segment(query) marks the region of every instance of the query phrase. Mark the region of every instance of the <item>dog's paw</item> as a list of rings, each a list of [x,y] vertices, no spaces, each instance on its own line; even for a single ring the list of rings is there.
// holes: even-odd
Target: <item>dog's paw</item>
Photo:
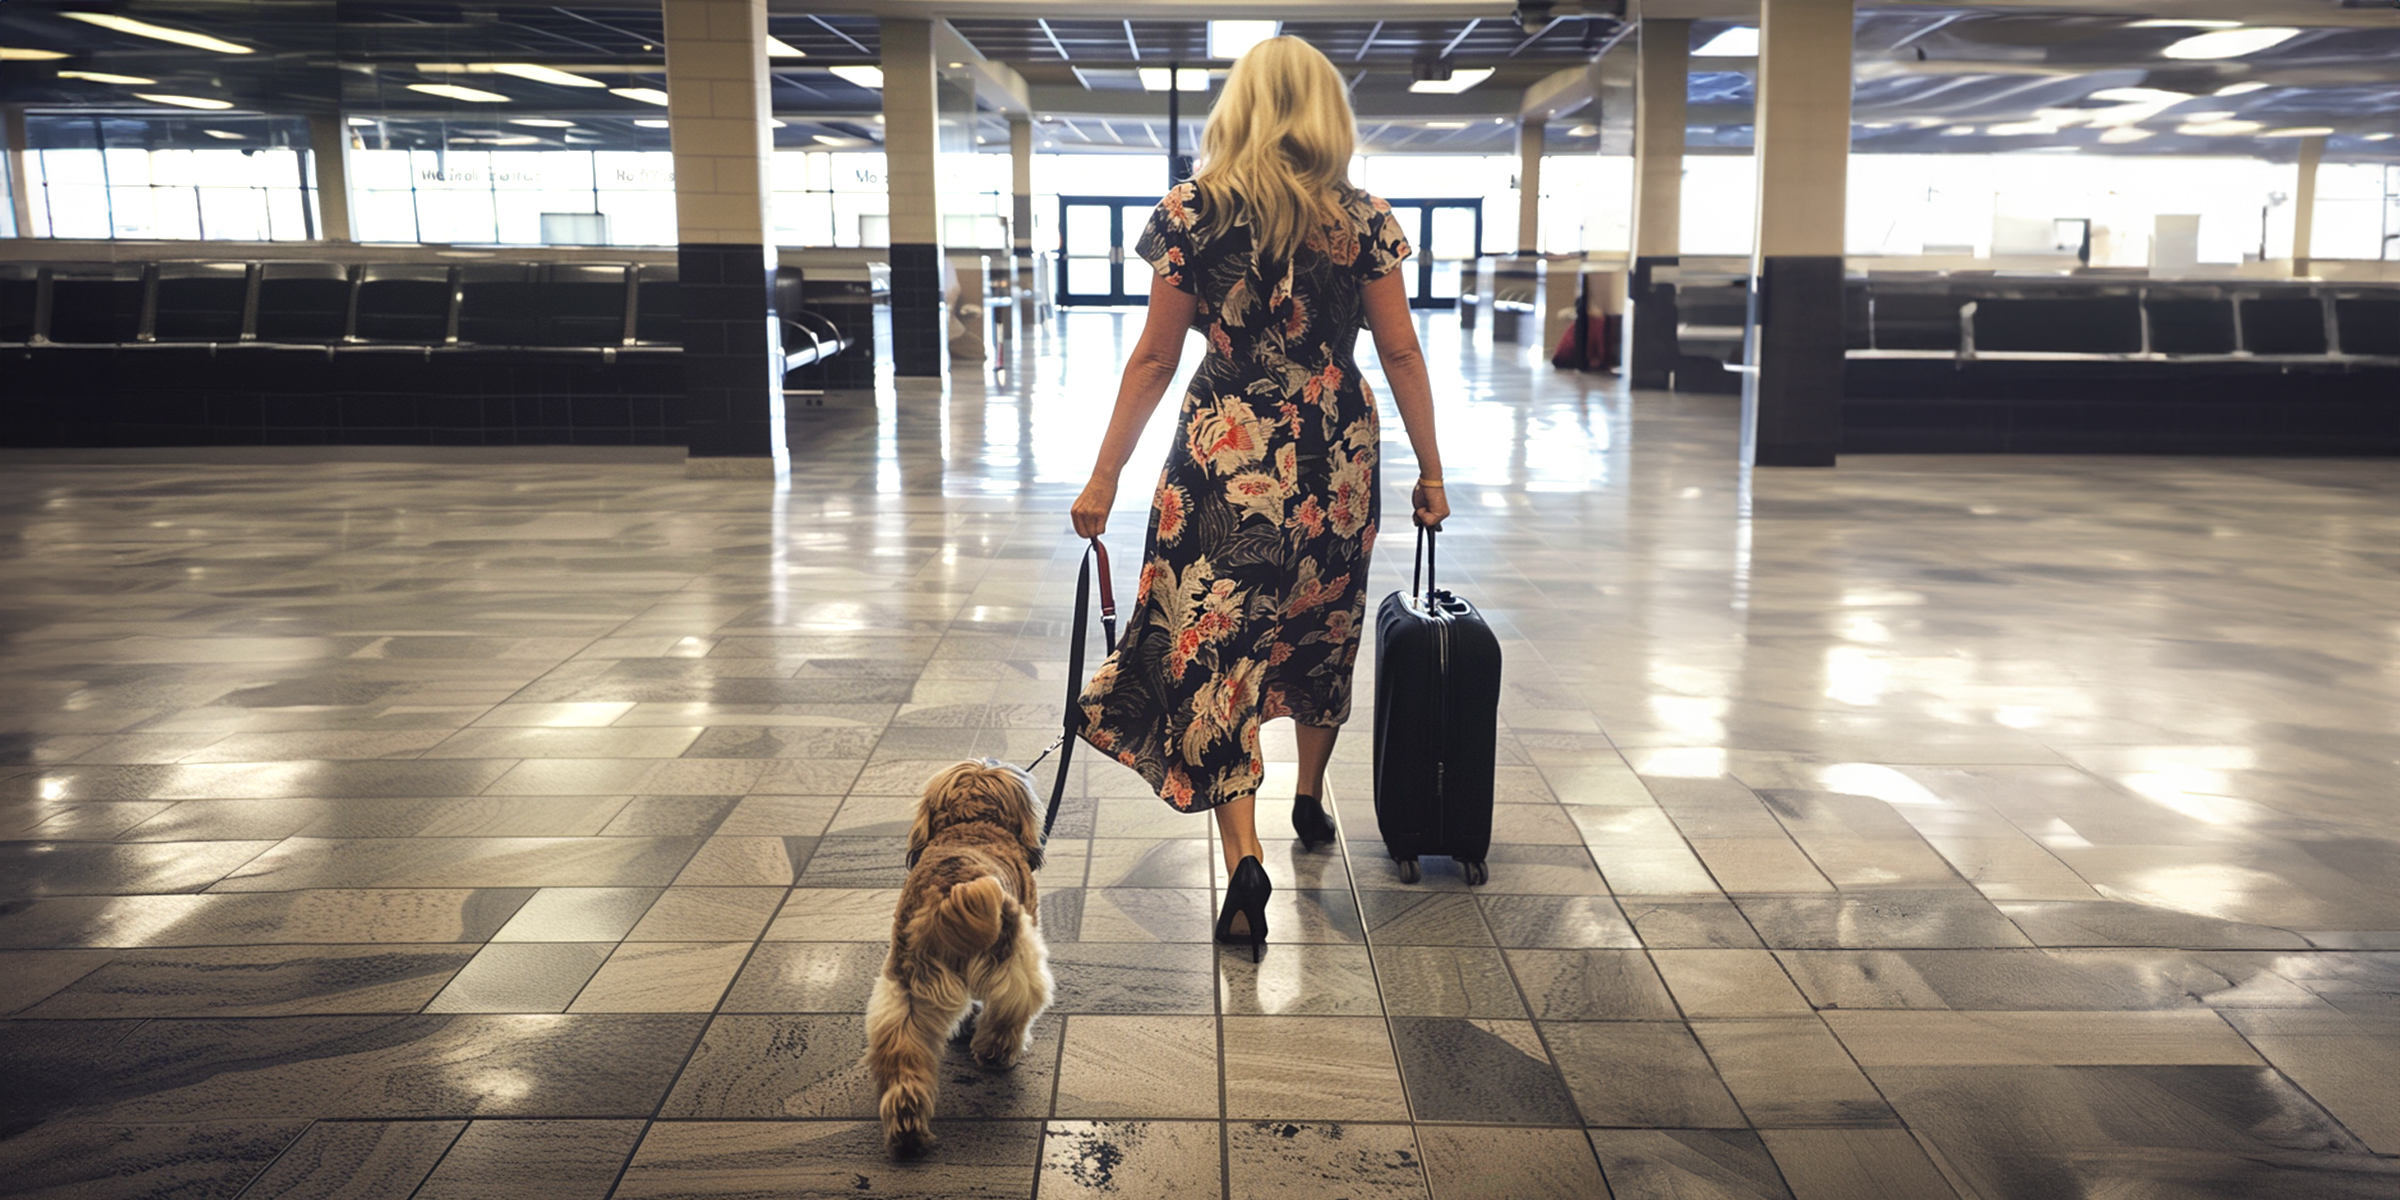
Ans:
[[[938,1143],[938,1139],[930,1129],[920,1124],[912,1128],[885,1128],[885,1138],[888,1154],[895,1159],[903,1159],[919,1157],[929,1153]]]
[[[979,1040],[971,1049],[979,1064],[988,1069],[1003,1070],[1014,1068],[1024,1048],[1022,1038]]]

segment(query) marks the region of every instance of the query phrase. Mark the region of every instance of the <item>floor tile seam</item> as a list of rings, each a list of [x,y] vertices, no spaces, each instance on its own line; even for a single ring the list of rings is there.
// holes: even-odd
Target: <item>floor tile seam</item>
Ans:
[[[1433,1194],[1433,1181],[1425,1165],[1424,1147],[1416,1132],[1416,1104],[1408,1086],[1407,1070],[1399,1053],[1399,1039],[1390,1005],[1385,1000],[1380,968],[1376,962],[1366,920],[1366,910],[1348,840],[1336,834],[1332,848],[1339,856],[1353,907],[1361,916],[1361,947],[1367,951],[1367,964],[1386,1038],[1386,1045],[1398,1084],[1415,1163],[1416,1177],[1424,1184],[1428,1198]],[[1338,813],[1341,797],[1329,777],[1319,785]],[[1228,1165],[1227,1187],[1230,1200],[1230,1169]],[[1230,1108],[1228,1104],[1229,1129],[1226,1141],[1230,1144]],[[1370,1123],[1344,1121],[1344,1125]]]
[[[404,1200],[413,1200],[422,1193],[425,1186],[439,1170],[441,1164],[463,1139],[466,1132],[474,1125],[477,1118],[470,1117],[461,1120],[459,1129],[445,1145],[441,1156],[433,1160],[423,1176],[412,1186]],[[616,1182],[612,1179],[610,1191],[614,1190]],[[645,1124],[644,1134],[648,1130]]]
[[[2388,1154],[2378,1154],[2371,1147],[2368,1139],[2362,1136],[2325,1101],[2294,1079],[2277,1060],[2257,1044],[2248,1034],[2218,1011],[2218,1018],[2224,1022],[2252,1053],[2256,1054],[2268,1070],[2316,1106],[2330,1122],[2350,1136],[2371,1155],[2378,1157],[2394,1157]]]

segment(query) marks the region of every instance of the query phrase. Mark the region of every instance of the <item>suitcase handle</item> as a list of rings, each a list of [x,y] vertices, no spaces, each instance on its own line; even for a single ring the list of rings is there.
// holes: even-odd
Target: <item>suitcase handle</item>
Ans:
[[[1412,556],[1412,565],[1415,571],[1411,596],[1423,596],[1429,598],[1439,589],[1434,585],[1435,565],[1435,543],[1436,531],[1420,526],[1418,530],[1417,550]]]

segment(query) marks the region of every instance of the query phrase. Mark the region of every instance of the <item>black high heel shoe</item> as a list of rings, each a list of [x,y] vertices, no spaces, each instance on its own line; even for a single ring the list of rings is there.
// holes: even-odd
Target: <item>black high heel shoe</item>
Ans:
[[[1333,843],[1336,832],[1334,824],[1322,807],[1320,800],[1315,795],[1295,795],[1292,821],[1305,850],[1313,851]]]
[[[1267,933],[1265,908],[1273,887],[1263,867],[1256,856],[1244,856],[1232,872],[1223,907],[1215,927],[1215,941],[1234,945],[1245,939],[1251,944],[1254,964],[1261,961]]]

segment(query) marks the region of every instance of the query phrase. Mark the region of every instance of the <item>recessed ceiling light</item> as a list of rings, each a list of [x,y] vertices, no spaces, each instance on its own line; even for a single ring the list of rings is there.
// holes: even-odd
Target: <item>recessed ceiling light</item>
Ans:
[[[962,62],[953,61],[946,64],[949,69],[963,69],[966,65]]]
[[[553,68],[527,63],[497,63],[491,65],[491,71],[533,81],[568,87],[605,87],[601,81]]]
[[[1145,91],[1168,91],[1170,74],[1175,75],[1175,89],[1186,92],[1206,92],[1211,84],[1210,72],[1203,68],[1181,68],[1173,72],[1166,68],[1138,68],[1137,73]]]
[[[352,116],[347,119],[347,124],[353,127],[370,126],[376,123],[376,118],[357,116]]]
[[[767,55],[771,58],[792,58],[807,57],[806,52],[770,35],[766,40]]]
[[[495,137],[485,139],[489,144],[506,146],[538,144],[542,140],[536,137],[519,135],[515,136]]]
[[[2212,94],[2222,97],[2237,96],[2265,89],[2270,85],[2261,81],[2246,81],[2219,88]]]
[[[2035,120],[1995,123],[1986,128],[1985,132],[1992,136],[2045,136],[2060,133],[2060,127],[2047,121]]]
[[[1736,26],[1723,31],[1699,48],[1690,53],[1696,57],[1756,57],[1759,53],[1759,31],[1756,27]]]
[[[122,85],[154,85],[157,81],[151,78],[94,71],[68,70],[60,70],[57,76],[62,79],[75,79],[99,83]]]
[[[409,90],[464,102],[491,103],[501,103],[510,101],[508,96],[479,89],[449,84],[421,84],[406,85]]]
[[[2106,144],[2125,144],[2148,139],[2154,135],[2152,131],[2130,126],[2106,129],[2099,137],[2100,142]]]
[[[514,125],[549,128],[573,128],[575,123],[571,121],[547,118],[521,118],[509,120],[509,123]]]
[[[2388,131],[2365,134],[2362,140],[2379,142],[2392,139],[2396,134]]]
[[[880,66],[868,65],[848,65],[828,68],[832,74],[856,86],[872,90],[878,90],[884,87],[884,74]]]
[[[669,128],[671,123],[664,119],[636,119],[632,123],[638,127],[657,129],[664,129]]]
[[[2263,131],[2257,136],[2278,138],[2287,137],[2325,137],[2334,135],[2336,131],[2333,127],[2317,126],[2289,127]]]
[[[2242,23],[2233,20],[2187,19],[2175,19],[2155,18],[2132,22],[2130,28],[2181,28],[2214,29],[2239,28]]]
[[[2178,118],[2186,123],[2197,123],[2202,124],[2228,120],[2236,116],[2231,110],[2214,110],[2210,111],[2199,111],[2177,114]]]
[[[2218,121],[2185,124],[2177,127],[2176,133],[2188,136],[2245,136],[2255,134],[2264,127],[2260,122],[2243,120],[2222,120]]]
[[[1468,127],[1468,123],[1463,121],[1424,121],[1423,127],[1429,129],[1462,129]]]
[[[1448,80],[1415,80],[1408,89],[1413,93],[1430,94],[1457,94],[1474,87],[1494,75],[1494,68],[1460,68],[1452,71]]]
[[[1976,132],[1976,127],[1972,125],[1962,124],[1948,127],[1942,131],[1942,136],[1959,136],[1970,135]]]
[[[1568,136],[1577,138],[1595,136],[1600,130],[1598,124],[1583,124],[1568,130]]]
[[[1258,43],[1278,35],[1279,22],[1272,20],[1209,20],[1207,24],[1207,48],[1210,59],[1236,59]]]
[[[2214,31],[2182,39],[2165,48],[2162,53],[2168,58],[2182,60],[2208,60],[2236,58],[2259,52],[2280,44],[2298,35],[2301,30],[2284,27],[2247,27]]]
[[[2179,103],[2192,97],[2185,93],[2146,87],[2114,87],[2091,92],[2088,98],[2131,103]]]
[[[821,134],[813,135],[813,141],[827,146],[849,148],[867,145],[869,140],[860,138]]]
[[[204,110],[221,110],[233,108],[231,103],[223,100],[170,94],[153,94],[141,93],[136,94],[138,98],[162,104]]]
[[[68,53],[43,49],[8,47],[0,47],[0,61],[50,61],[67,58]],[[66,72],[61,72],[61,77],[66,77]]]
[[[611,94],[621,97],[655,105],[664,106],[669,103],[669,94],[661,89],[646,87],[622,87],[609,89]]]
[[[163,26],[115,14],[90,12],[63,12],[60,16],[119,32],[226,54],[253,54],[252,48],[196,32]]]
[[[204,129],[202,132],[209,137],[222,140],[243,140],[248,136],[238,132],[214,129]]]

